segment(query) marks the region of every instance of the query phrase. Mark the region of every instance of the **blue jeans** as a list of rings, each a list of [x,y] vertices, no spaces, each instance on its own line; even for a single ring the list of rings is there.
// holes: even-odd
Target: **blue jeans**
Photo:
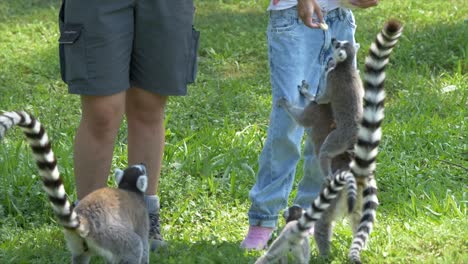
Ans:
[[[296,167],[300,157],[301,142],[304,134],[304,129],[300,126],[280,107],[276,105],[277,100],[284,97],[294,104],[304,106],[306,102],[300,95],[297,87],[305,79],[308,83],[311,94],[317,93],[328,61],[331,57],[331,38],[354,42],[355,23],[351,11],[344,9],[335,9],[326,14],[325,18],[330,30],[310,29],[304,25],[297,15],[297,8],[293,8],[277,11],[270,11],[270,17],[267,32],[270,75],[272,90],[272,107],[267,137],[265,144],[259,159],[259,169],[256,182],[249,194],[252,204],[248,213],[250,225],[276,228],[279,212],[286,208],[296,172]],[[313,199],[317,196],[323,180],[312,144],[306,137],[303,155],[304,159],[304,170],[303,177],[298,186],[297,194],[294,203],[304,208],[309,207]]]

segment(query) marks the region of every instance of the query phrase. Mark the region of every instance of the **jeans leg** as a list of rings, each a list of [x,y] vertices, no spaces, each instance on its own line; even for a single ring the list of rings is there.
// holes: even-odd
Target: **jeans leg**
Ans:
[[[312,142],[307,137],[305,141],[304,151],[303,152],[304,160],[303,169],[304,173],[302,178],[299,183],[296,197],[293,203],[303,208],[307,208],[311,206],[313,199],[315,199],[319,192],[324,179],[321,172],[318,161]],[[314,133],[309,128],[306,133]]]
[[[327,69],[327,65],[332,55],[330,42],[333,37],[339,40],[346,40],[354,44],[355,44],[355,40],[354,36],[356,27],[353,15],[349,9],[337,9],[325,18],[329,27],[329,31],[325,32],[325,41],[322,52],[321,51],[319,62],[320,70],[311,69],[309,76],[311,76],[309,82],[311,83],[320,82],[320,92],[322,92],[325,87],[326,83],[324,74]],[[314,149],[312,143],[308,140],[306,140],[304,151],[304,175],[299,184],[297,194],[294,203],[295,204],[305,208],[309,207],[318,194],[324,179],[321,172],[317,158],[314,153]],[[313,131],[308,130],[307,133],[313,133]]]
[[[295,104],[304,105],[305,101],[300,95],[297,86],[304,80],[308,80],[310,72],[320,68],[319,61],[320,54],[324,40],[323,30],[316,30],[305,27],[297,16],[297,10],[292,9],[281,11],[271,11],[270,20],[267,33],[268,41],[270,68],[270,77],[272,89],[272,108],[266,142],[259,158],[259,169],[256,182],[249,194],[252,204],[248,214],[250,225],[257,225],[274,228],[277,222],[279,211],[286,207],[296,171],[296,165],[300,158],[300,147],[304,129],[291,119],[284,109],[276,105],[277,100],[284,97]]]

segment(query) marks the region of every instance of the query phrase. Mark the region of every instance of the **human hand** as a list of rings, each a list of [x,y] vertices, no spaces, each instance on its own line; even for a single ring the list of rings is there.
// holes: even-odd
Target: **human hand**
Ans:
[[[361,8],[367,8],[372,7],[378,5],[379,0],[348,0],[349,4],[351,4],[353,6]]]
[[[316,0],[298,0],[298,4],[297,7],[298,11],[298,15],[305,25],[311,28],[321,28],[319,23],[324,23],[324,21],[320,6],[317,4]],[[318,22],[314,22],[312,18],[314,14],[315,13],[319,21]]]

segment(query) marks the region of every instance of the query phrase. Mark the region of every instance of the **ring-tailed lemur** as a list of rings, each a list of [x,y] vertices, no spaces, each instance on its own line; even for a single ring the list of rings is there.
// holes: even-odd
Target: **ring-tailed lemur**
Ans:
[[[141,164],[131,166],[123,171],[117,169],[115,176],[119,188],[102,188],[91,193],[82,199],[76,208],[70,204],[57,166],[57,162],[51,147],[51,143],[43,126],[33,117],[25,112],[6,112],[0,115],[0,140],[8,130],[16,124],[22,129],[33,152],[43,184],[43,188],[47,193],[54,212],[59,222],[64,228],[65,239],[72,254],[72,263],[81,264],[89,263],[90,257],[95,254],[104,257],[108,263],[124,263],[145,264],[149,263],[149,247],[148,243],[149,225],[148,213],[144,201],[144,193],[147,187],[147,176],[145,166]]]
[[[354,146],[354,156],[348,166],[350,170],[335,172],[322,189],[319,196],[298,220],[289,222],[278,237],[273,243],[269,249],[256,263],[275,263],[286,253],[290,251],[294,254],[300,254],[305,250],[298,250],[304,237],[308,235],[308,231],[330,206],[335,206],[339,201],[333,201],[339,194],[347,179],[355,177],[359,186],[358,194],[363,196],[354,211],[359,210],[360,217],[358,225],[354,227],[353,240],[349,254],[350,262],[360,263],[360,253],[372,230],[378,204],[376,182],[374,178],[375,162],[381,137],[381,123],[384,117],[384,105],[385,93],[383,87],[385,76],[385,67],[388,63],[391,52],[401,36],[402,26],[400,22],[395,20],[389,20],[371,46],[365,62],[364,83],[364,100],[362,115],[357,132],[357,141]],[[283,99],[279,104],[287,108],[291,114],[300,123],[319,116],[306,116],[307,111],[291,105]],[[322,253],[328,254],[329,246],[329,230],[320,236],[325,241],[316,241]],[[308,263],[309,256],[295,255],[299,263]],[[323,220],[330,222],[334,220],[335,214],[330,211],[330,218]],[[346,44],[342,45],[335,45],[336,49],[346,48]],[[320,232],[318,229],[323,227],[318,225],[314,232]],[[349,56],[342,52],[340,56]],[[335,166],[335,157],[331,166]],[[336,210],[341,210],[336,205]]]

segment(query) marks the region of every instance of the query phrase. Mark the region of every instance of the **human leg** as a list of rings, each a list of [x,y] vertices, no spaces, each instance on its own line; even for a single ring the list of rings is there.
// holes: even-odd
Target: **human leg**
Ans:
[[[129,144],[128,148],[129,154],[129,162],[145,162],[148,168],[149,176],[147,195],[156,195],[164,147],[164,110],[168,95],[186,95],[187,85],[191,80],[189,64],[193,64],[196,58],[196,51],[193,55],[196,40],[193,36],[193,22],[194,8],[193,1],[182,0],[166,1],[155,1],[143,0],[135,3],[135,34],[131,61],[130,78],[133,87],[128,91],[126,101],[126,111],[128,122]]]
[[[310,136],[306,136],[305,143],[303,153],[303,157],[304,161],[303,166],[303,176],[300,181],[297,188],[297,193],[295,198],[293,204],[297,205],[305,209],[311,206],[312,201],[317,196],[319,192],[324,179],[320,170],[318,158],[315,154],[315,150]],[[309,128],[306,133],[314,133]]]
[[[125,91],[117,94],[109,96],[81,96],[82,110],[82,117],[75,137],[74,148],[74,171],[76,180],[78,199],[82,199],[86,195],[95,190],[106,186],[107,180],[109,174],[112,157],[115,138],[122,119],[125,107]]]
[[[342,40],[347,40],[355,44],[354,36],[356,25],[355,27],[354,18],[350,10],[341,8],[330,11],[325,18],[326,22],[329,26],[329,30],[323,33],[325,37],[319,61],[319,68],[310,68],[308,81],[311,85],[312,94],[323,93],[323,90],[326,85],[324,81],[325,73],[327,70],[331,56],[331,38],[336,38]],[[307,136],[304,151],[304,175],[298,187],[298,191],[294,203],[304,208],[307,208],[318,193],[323,179],[319,164],[312,142],[309,141],[310,137]],[[314,133],[314,131],[306,131],[309,133]]]
[[[74,169],[76,178],[78,198],[80,199],[98,188],[105,186],[109,173],[115,137],[119,128],[125,109],[125,90],[131,87],[128,76],[133,37],[133,11],[130,0],[110,1],[93,1],[89,0],[71,1],[63,1],[60,16],[60,59],[63,80],[68,84],[70,94],[81,94],[81,120],[75,137],[74,150]]]
[[[148,188],[145,199],[150,218],[150,237],[157,241],[162,241],[162,237],[160,233],[159,212],[159,199],[157,196],[157,192],[162,163],[165,139],[164,118],[164,108],[168,97],[152,93],[137,87],[133,87],[127,91],[126,104],[126,112],[128,127],[128,156],[129,164],[144,163],[148,169]],[[159,245],[153,245],[154,248]]]
[[[135,2],[135,33],[130,72],[130,78],[133,87],[128,91],[126,112],[128,121],[129,143],[128,141],[129,162],[143,162],[148,166],[149,178],[147,194],[145,199],[149,213],[151,249],[164,245],[160,232],[159,213],[159,200],[157,193],[164,147],[164,110],[168,95],[185,95],[187,91],[187,84],[194,81],[195,75],[198,34],[193,28],[193,20],[194,10],[193,1],[182,0],[164,1],[157,1],[143,0]]]
[[[251,238],[250,234],[259,226],[267,229],[270,234],[277,224],[279,211],[286,207],[289,194],[291,190],[295,174],[296,165],[300,157],[300,145],[304,129],[294,121],[283,108],[275,103],[281,98],[285,98],[296,105],[304,106],[305,100],[299,94],[297,87],[303,80],[307,79],[308,68],[315,67],[319,58],[321,44],[323,40],[323,33],[319,30],[310,29],[303,25],[298,18],[296,8],[277,11],[271,11],[267,34],[268,40],[270,67],[270,76],[272,88],[272,108],[266,142],[259,158],[259,169],[256,183],[249,193],[252,204],[248,212],[249,218],[250,230],[242,245],[247,248],[258,248],[266,244],[266,240],[259,241]],[[313,46],[307,46],[305,38],[310,38],[316,42]]]
[[[129,164],[144,163],[148,169],[148,189],[145,198],[150,219],[150,238],[156,241],[162,241],[162,237],[160,233],[159,212],[159,199],[157,196],[157,192],[162,163],[165,139],[164,118],[164,108],[168,97],[149,92],[140,88],[133,87],[127,91],[126,106],[126,111],[128,127],[128,154]],[[159,245],[152,245],[153,248]]]
[[[164,126],[164,111],[167,97],[152,93],[139,88],[133,87],[127,91],[126,100],[126,113],[128,125],[128,159],[130,164],[144,163],[148,169],[148,186],[147,195],[156,195],[157,193],[159,179],[164,148],[165,133]]]

